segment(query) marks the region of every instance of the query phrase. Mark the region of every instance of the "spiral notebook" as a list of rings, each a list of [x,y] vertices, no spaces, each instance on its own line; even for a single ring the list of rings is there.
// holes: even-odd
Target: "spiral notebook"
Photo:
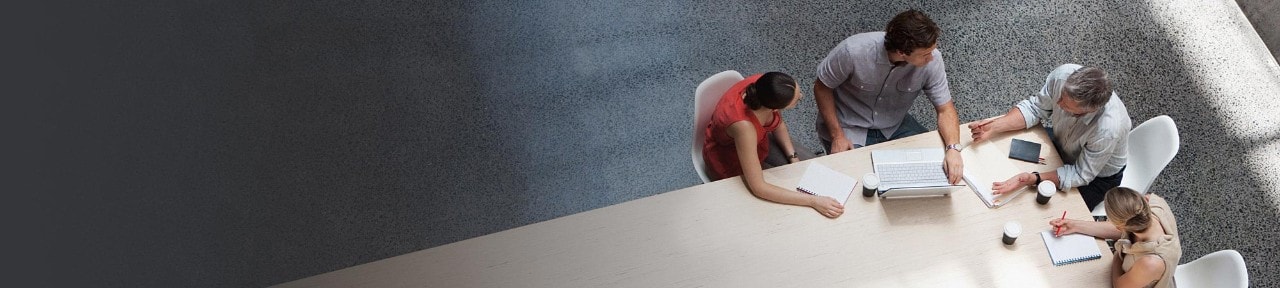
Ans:
[[[1090,236],[1079,234],[1072,234],[1055,237],[1052,230],[1042,232],[1041,235],[1044,241],[1052,261],[1055,266],[1059,266],[1073,263],[1099,259],[1102,257],[1101,252],[1094,238]]]
[[[827,196],[835,199],[842,205],[846,203],[847,199],[856,186],[858,182],[855,178],[846,175],[816,162],[812,162],[807,168],[798,185],[797,190],[809,194],[821,196]]]

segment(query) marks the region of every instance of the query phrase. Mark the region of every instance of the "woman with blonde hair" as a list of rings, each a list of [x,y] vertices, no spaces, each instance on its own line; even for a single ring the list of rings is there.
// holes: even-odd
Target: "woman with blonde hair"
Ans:
[[[1115,255],[1110,273],[1113,287],[1174,287],[1173,276],[1181,256],[1181,248],[1174,215],[1163,197],[1152,194],[1143,195],[1129,188],[1117,187],[1106,192],[1103,200],[1108,218],[1107,222],[1099,222],[1075,220],[1054,220],[1049,223],[1060,230],[1057,236],[1075,233],[1079,233],[1106,239],[1118,239],[1115,244]]]

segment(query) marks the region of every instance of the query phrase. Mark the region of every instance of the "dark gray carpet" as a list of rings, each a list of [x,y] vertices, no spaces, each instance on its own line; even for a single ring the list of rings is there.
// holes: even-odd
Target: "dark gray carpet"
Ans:
[[[962,122],[998,115],[1041,86],[1045,74],[1058,64],[1070,62],[1100,66],[1111,72],[1136,124],[1161,114],[1173,116],[1183,135],[1182,151],[1152,188],[1172,201],[1183,233],[1184,262],[1221,249],[1237,249],[1245,256],[1254,286],[1280,282],[1275,239],[1280,239],[1280,120],[1272,111],[1280,105],[1280,69],[1235,3],[1228,0],[1166,2],[1058,1],[842,1],[586,2],[480,1],[424,3],[396,1],[282,3],[278,1],[201,1],[140,3],[44,3],[22,29],[26,74],[15,92],[31,104],[9,106],[32,137],[16,137],[15,159],[34,162],[14,174],[22,227],[38,237],[18,237],[31,247],[14,255],[38,259],[21,272],[41,286],[175,287],[245,287],[275,284],[698,184],[689,159],[692,92],[701,79],[728,68],[747,73],[781,70],[811,84],[817,62],[839,41],[854,33],[880,30],[891,16],[912,6],[928,12],[945,30],[941,46]],[[805,99],[784,114],[796,137],[815,150],[818,146],[811,124],[817,111],[806,83]],[[932,130],[936,119],[922,99],[913,113]]]

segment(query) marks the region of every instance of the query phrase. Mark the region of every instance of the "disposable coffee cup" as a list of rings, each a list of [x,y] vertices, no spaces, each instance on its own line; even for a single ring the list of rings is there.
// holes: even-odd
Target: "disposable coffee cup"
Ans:
[[[863,197],[870,197],[876,194],[879,183],[879,180],[877,175],[873,173],[868,173],[863,175]]]
[[[1047,204],[1051,197],[1055,194],[1057,190],[1054,184],[1050,181],[1043,181],[1037,186],[1038,194],[1036,201],[1040,204]]]
[[[1019,223],[1015,221],[1010,221],[1005,224],[1003,233],[1003,237],[1002,242],[1006,245],[1012,245],[1020,235],[1022,231],[1021,227]]]

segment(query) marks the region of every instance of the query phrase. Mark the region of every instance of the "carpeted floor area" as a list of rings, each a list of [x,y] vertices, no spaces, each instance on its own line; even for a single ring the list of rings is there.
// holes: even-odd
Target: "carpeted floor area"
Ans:
[[[782,70],[809,84],[815,79],[815,66],[837,42],[855,33],[881,30],[891,16],[910,7],[927,12],[944,30],[940,46],[962,123],[997,115],[1039,89],[1047,72],[1065,62],[1106,68],[1136,125],[1157,115],[1171,115],[1181,132],[1182,149],[1151,189],[1170,200],[1183,236],[1184,263],[1217,250],[1236,249],[1245,257],[1253,286],[1280,284],[1280,248],[1280,121],[1280,67],[1234,1],[843,1],[790,0],[752,2],[618,1],[308,2],[282,2],[46,3],[34,37],[50,46],[32,52],[39,66],[29,123],[36,136],[24,141],[39,162],[22,183],[33,201],[30,228],[49,238],[33,239],[40,262],[29,275],[47,286],[249,287],[271,285],[699,184],[688,155],[694,87],[707,76],[729,69],[750,73]],[[812,126],[817,110],[808,84],[798,108],[784,112],[794,135],[813,150],[819,147]],[[936,127],[932,108],[921,98],[912,113],[930,130]]]

